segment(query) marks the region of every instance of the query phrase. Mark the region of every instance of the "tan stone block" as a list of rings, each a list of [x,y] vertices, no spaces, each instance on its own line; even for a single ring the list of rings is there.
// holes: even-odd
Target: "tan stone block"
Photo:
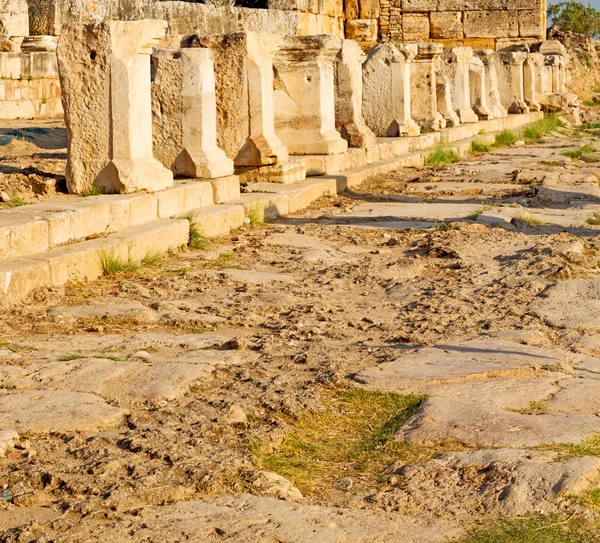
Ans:
[[[460,11],[464,12],[471,11],[489,11],[502,10],[506,9],[505,5],[507,0],[439,0],[438,11]]]
[[[506,8],[508,11],[517,10],[532,10],[540,12],[544,11],[543,10],[543,4],[541,0],[506,0]]]
[[[0,306],[7,307],[12,305],[23,299],[35,289],[50,285],[50,271],[47,263],[28,259],[14,259],[8,260],[0,261]]]
[[[415,41],[430,38],[430,27],[429,16],[424,14],[404,14],[402,18],[402,25],[403,39],[406,41]]]
[[[157,218],[157,202],[155,194],[137,194],[133,195],[120,197],[129,201],[129,218],[128,227],[136,226],[143,223],[148,222]]]
[[[352,39],[358,42],[376,42],[378,35],[377,21],[373,19],[346,20],[346,39]]]
[[[189,235],[189,222],[185,219],[181,219],[175,220],[165,219],[130,229],[125,233],[119,233],[109,236],[109,241],[121,240],[121,245],[127,247],[128,254],[128,258],[136,261],[140,261],[149,255],[165,253],[168,249],[175,249],[187,243]]]
[[[432,12],[430,15],[431,37],[434,38],[443,39],[462,38],[464,35],[462,20],[462,12]]]
[[[156,193],[157,205],[157,214],[158,218],[169,218],[178,217],[190,211],[213,204],[213,189],[210,181],[191,181],[184,184],[179,184],[169,189]]]
[[[359,17],[356,17],[362,19],[377,19],[380,15],[380,4],[378,0],[359,0]]]
[[[344,12],[344,16],[346,20],[359,19],[360,17],[360,13],[359,0],[346,0],[344,8],[345,8]]]
[[[542,39],[545,37],[545,18],[543,12],[539,10],[518,11],[519,37],[536,37]]]
[[[437,0],[402,0],[402,11],[404,14],[419,13],[426,13],[437,10]]]
[[[9,248],[9,257],[13,258],[32,254],[42,252],[48,249],[49,243],[49,232],[48,223],[44,220],[27,219],[20,222],[18,222],[10,227]]]
[[[492,37],[496,38],[505,37],[517,37],[519,32],[517,16],[516,12],[496,11],[473,11],[464,13],[464,32],[466,37]]]
[[[240,228],[244,224],[245,216],[245,211],[243,205],[224,205],[219,205],[200,209],[197,215],[197,221],[204,235],[208,237],[215,237],[231,233],[232,229]]]
[[[214,179],[210,181],[213,189],[213,200],[215,204],[218,204],[237,199],[240,197],[240,184],[239,177],[235,175]]]

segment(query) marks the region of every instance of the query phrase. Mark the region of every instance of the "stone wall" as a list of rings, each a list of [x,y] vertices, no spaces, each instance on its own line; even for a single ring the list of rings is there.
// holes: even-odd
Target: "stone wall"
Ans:
[[[28,0],[29,4],[30,34],[35,35],[59,35],[63,24],[74,22],[97,22],[108,19],[119,20],[137,20],[147,18],[161,19],[169,21],[169,35],[227,33],[245,31],[275,32],[290,35],[332,34],[343,37],[343,20],[340,0],[338,7],[329,9],[320,8],[318,3],[308,11],[301,10],[299,5],[280,0],[270,9],[259,9],[213,6],[200,3],[181,1],[137,0]]]
[[[514,42],[524,42],[545,39],[545,14],[546,4],[544,0],[469,0],[465,1],[451,0],[380,0],[379,28],[380,38],[382,42],[419,42],[431,40],[449,45],[466,45],[482,49],[498,49]]]

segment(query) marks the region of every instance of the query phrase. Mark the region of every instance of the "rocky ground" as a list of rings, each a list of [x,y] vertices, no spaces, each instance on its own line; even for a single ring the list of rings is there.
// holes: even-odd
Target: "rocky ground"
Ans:
[[[28,302],[0,316],[0,541],[97,541],[109,534],[112,541],[347,542],[537,541],[562,542],[598,541],[600,531],[595,517],[600,497],[600,165],[595,162],[600,140],[593,132],[558,131],[534,140],[473,155],[442,168],[407,169],[373,179],[354,192],[320,201],[307,211],[267,225],[252,225],[204,248],[170,255],[136,272],[111,274],[96,282],[37,292]]]

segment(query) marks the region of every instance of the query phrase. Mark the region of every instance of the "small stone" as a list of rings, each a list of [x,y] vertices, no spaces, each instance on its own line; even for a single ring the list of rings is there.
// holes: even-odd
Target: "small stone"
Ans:
[[[391,237],[386,243],[387,246],[395,246],[399,245],[399,241],[397,238]]]
[[[240,425],[246,425],[248,421],[246,413],[244,409],[241,405],[237,404],[232,404],[228,412],[223,419],[224,422],[233,426]]]
[[[353,482],[352,478],[348,477],[343,477],[345,478],[340,478],[335,481],[334,485],[336,489],[341,490],[347,491],[351,489],[353,486]]]
[[[253,486],[271,496],[284,500],[300,500],[304,497],[299,490],[287,479],[275,473],[264,471],[258,471],[257,476],[253,482]]]
[[[7,452],[8,452],[15,447],[19,440],[19,434],[12,430],[5,430],[0,432],[0,458],[5,457]]]
[[[141,351],[136,351],[133,355],[133,357],[145,360],[149,360],[151,357],[150,353],[147,352],[147,351],[139,350]]]
[[[513,143],[513,147],[521,147],[525,145],[525,141],[521,140],[519,140]]]

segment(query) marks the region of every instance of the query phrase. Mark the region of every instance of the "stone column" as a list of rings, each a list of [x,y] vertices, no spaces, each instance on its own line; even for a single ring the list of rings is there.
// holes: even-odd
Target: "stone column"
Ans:
[[[474,52],[483,65],[485,77],[485,83],[486,103],[490,113],[494,119],[507,117],[508,113],[506,108],[504,107],[500,98],[499,83],[497,72],[497,61],[496,54],[491,50],[479,50]]]
[[[564,46],[559,42],[555,40],[548,40],[543,42],[540,46],[539,52],[544,55],[546,70],[545,79],[547,80],[543,82],[544,92],[561,93],[566,92],[566,71],[564,59],[566,51]]]
[[[93,185],[104,191],[126,193],[142,190],[155,191],[165,189],[173,184],[173,174],[152,155],[152,129],[150,55],[153,46],[166,34],[167,22],[158,20],[143,20],[131,22],[109,21],[98,24],[74,24],[66,26],[60,39],[58,49],[59,69],[68,138],[67,184],[70,192],[82,193]]]
[[[287,37],[274,59],[275,81],[275,129],[293,155],[322,155],[343,153],[348,147],[347,143],[335,129],[335,113],[334,62],[341,45],[341,39],[330,35]]]
[[[197,178],[215,178],[231,175],[234,170],[234,164],[217,145],[215,83],[213,55],[209,49],[182,49],[181,53],[182,87],[182,141],[183,149],[173,164],[173,172],[178,175]]]
[[[484,64],[478,56],[473,56],[468,63],[469,73],[470,97],[473,109],[480,120],[487,120],[495,118],[492,111],[488,106],[488,96],[486,86],[486,77]]]
[[[27,0],[0,0],[0,35],[4,35],[10,37],[22,37],[29,36],[29,10]]]
[[[446,122],[446,126],[458,126],[461,121],[454,107],[452,96],[451,84],[448,76],[444,75],[437,75],[436,79],[437,101],[437,107],[440,114],[442,115]]]
[[[389,43],[373,47],[362,67],[363,86],[362,107],[366,123],[375,134],[380,137],[417,136],[420,131],[419,127],[411,117],[410,93],[411,89],[411,63],[417,52],[417,47],[413,45],[407,45],[401,50]]]
[[[245,167],[288,163],[288,150],[276,133],[274,128],[273,89],[273,57],[284,37],[278,34],[251,32],[230,33],[204,36],[188,36],[182,42],[182,47],[205,47],[211,49],[215,60],[217,115],[217,141],[228,157],[232,158],[236,166]]]
[[[523,81],[524,87],[524,98],[526,103],[531,111],[541,111],[541,106],[538,100],[538,96],[541,92],[541,79],[544,61],[544,56],[539,53],[529,53],[524,65]]]
[[[457,113],[461,123],[470,123],[479,121],[478,117],[471,107],[470,88],[469,75],[470,77],[469,63],[473,56],[473,51],[471,47],[454,47],[450,49],[449,57],[445,60],[451,60],[454,66],[453,92],[454,104]]]
[[[524,70],[523,66],[528,56],[527,52],[518,52],[502,52],[498,53],[502,65],[503,77],[506,83],[507,93],[502,96],[504,105],[507,107],[509,113],[516,114],[529,112],[529,108],[526,104],[524,98],[524,93],[523,74]]]
[[[411,65],[411,116],[422,129],[436,131],[446,127],[446,121],[438,111],[437,102],[436,67],[443,50],[443,45],[438,43],[420,43],[418,47],[418,51]]]
[[[362,78],[362,60],[363,54],[358,44],[353,40],[342,40],[342,45],[336,59],[336,70],[335,74],[336,92],[335,110],[336,114],[336,127],[347,141],[350,147],[367,148],[376,147],[376,136],[367,126],[363,117],[362,110],[363,83]]]

